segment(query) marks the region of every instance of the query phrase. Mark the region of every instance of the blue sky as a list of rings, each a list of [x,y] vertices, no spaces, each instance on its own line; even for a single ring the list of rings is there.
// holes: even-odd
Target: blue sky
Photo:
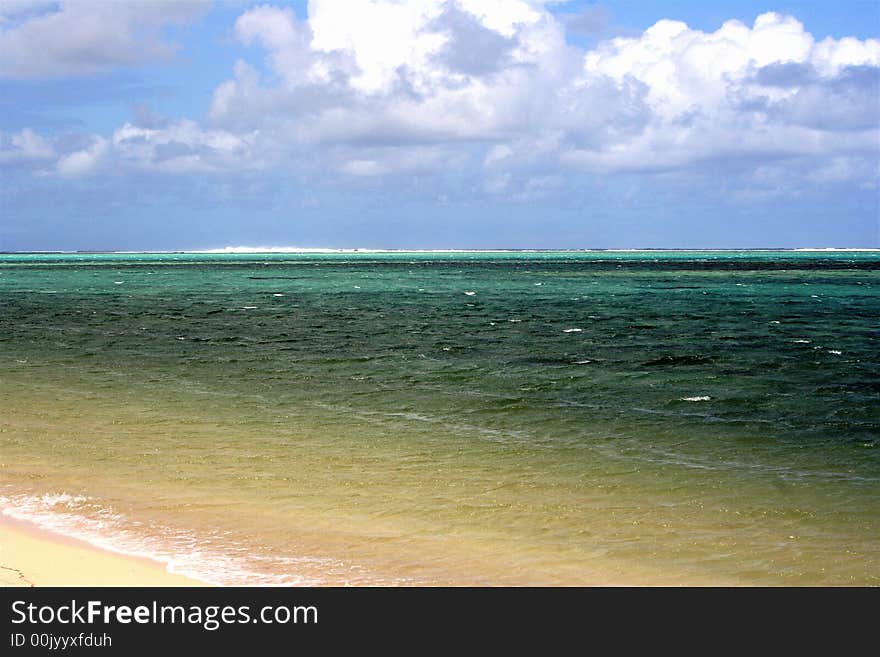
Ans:
[[[407,248],[880,247],[880,2],[529,2],[522,0],[316,0],[288,3],[157,0],[140,2],[12,0],[0,7],[0,250],[150,250],[266,246]]]

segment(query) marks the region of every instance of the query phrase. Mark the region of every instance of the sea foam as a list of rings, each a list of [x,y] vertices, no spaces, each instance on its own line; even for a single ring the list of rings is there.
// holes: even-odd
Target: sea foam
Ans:
[[[322,585],[323,580],[297,572],[298,566],[312,565],[310,572],[321,572],[312,566],[317,559],[328,569],[340,570],[342,564],[331,559],[310,556],[296,557],[271,558],[254,555],[249,547],[231,541],[225,536],[203,536],[195,532],[137,522],[90,497],[62,492],[36,495],[24,494],[0,494],[0,513],[14,519],[31,523],[46,531],[83,541],[97,548],[125,556],[146,558],[163,564],[168,572],[220,586],[269,585],[302,586]],[[265,563],[265,570],[253,566]],[[222,546],[222,550],[211,545],[216,542]]]

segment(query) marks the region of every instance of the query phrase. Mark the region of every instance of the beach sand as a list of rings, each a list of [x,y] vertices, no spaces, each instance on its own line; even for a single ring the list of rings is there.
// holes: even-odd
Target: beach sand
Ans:
[[[43,530],[35,525],[0,515],[0,586],[205,586],[202,582],[168,572],[161,563],[145,558],[127,556],[100,549],[85,542]]]

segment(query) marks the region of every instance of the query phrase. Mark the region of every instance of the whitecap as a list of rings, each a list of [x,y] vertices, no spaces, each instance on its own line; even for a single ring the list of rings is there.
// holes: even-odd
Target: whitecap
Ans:
[[[580,328],[570,328],[568,329],[564,329],[563,332],[566,333],[581,332],[584,330]]]
[[[838,350],[828,350],[828,353],[837,355],[841,355],[842,353],[842,351]]]
[[[865,248],[861,247],[857,248],[826,247],[811,247],[807,248],[796,248],[791,250],[796,251],[832,251],[853,252],[864,251],[868,252],[880,250],[875,248]]]
[[[61,493],[49,493],[40,495],[29,499],[36,504],[52,507],[57,505],[74,506],[83,504],[89,501],[90,498],[80,495],[73,495],[63,492]]]
[[[467,291],[463,293],[468,296],[473,296],[477,293],[474,291]]]
[[[704,401],[708,401],[712,398],[706,394],[702,396],[698,396],[688,397],[679,398],[679,401],[698,402]]]
[[[811,340],[803,339],[796,339],[791,342],[803,344],[807,344],[811,343]]]

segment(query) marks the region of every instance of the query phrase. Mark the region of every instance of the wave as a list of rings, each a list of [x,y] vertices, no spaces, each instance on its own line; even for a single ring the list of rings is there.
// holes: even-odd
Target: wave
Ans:
[[[792,251],[803,252],[876,252],[880,251],[880,248],[872,248],[854,247],[850,248],[844,247],[808,247],[804,248],[797,248],[791,249]]]
[[[218,586],[266,585],[271,586],[314,586],[327,583],[322,580],[302,574],[299,570],[339,569],[340,564],[331,559],[308,557],[263,556],[254,554],[252,549],[221,535],[209,536],[165,526],[146,526],[119,513],[90,497],[62,492],[41,494],[0,494],[0,513],[14,519],[31,523],[44,530],[83,541],[97,548],[125,556],[146,558],[163,564],[168,572]]]

